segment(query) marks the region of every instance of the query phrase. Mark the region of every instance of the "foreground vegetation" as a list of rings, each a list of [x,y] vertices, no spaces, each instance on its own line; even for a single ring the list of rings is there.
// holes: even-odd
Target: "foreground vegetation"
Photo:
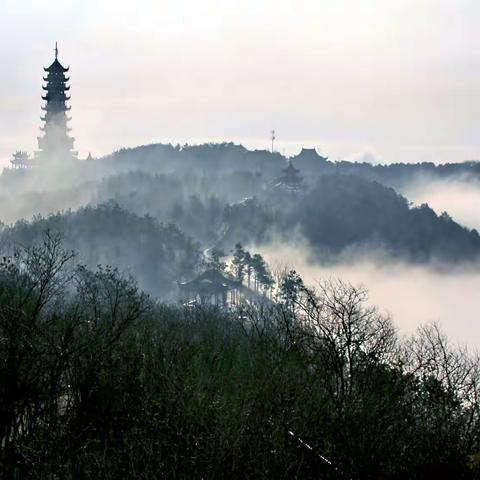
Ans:
[[[478,478],[480,472],[479,415],[480,372],[478,360],[451,346],[435,325],[422,328],[413,339],[400,339],[391,322],[367,305],[364,291],[338,281],[321,283],[315,291],[306,287],[294,271],[284,275],[277,303],[244,307],[229,313],[206,308],[189,309],[155,303],[138,289],[134,281],[109,268],[89,269],[76,265],[74,253],[63,251],[59,237],[48,235],[42,243],[3,258],[0,268],[0,456],[4,478],[156,478],[284,478],[377,479]]]

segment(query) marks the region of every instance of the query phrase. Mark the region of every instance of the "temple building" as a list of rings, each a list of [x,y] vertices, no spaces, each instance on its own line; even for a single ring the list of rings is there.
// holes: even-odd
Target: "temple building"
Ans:
[[[11,167],[11,168],[16,169],[24,169],[29,168],[33,165],[32,164],[30,157],[27,152],[18,150],[12,156],[11,161],[10,159]]]
[[[187,282],[179,283],[180,300],[183,304],[191,306],[196,305],[210,305],[224,308],[238,303],[239,299],[239,291],[241,287],[240,283],[225,276],[217,270],[211,269],[206,271],[191,281]]]
[[[286,167],[282,171],[282,175],[276,179],[275,184],[276,187],[280,187],[292,191],[296,191],[300,190],[303,186],[303,177],[298,169],[294,167],[291,159],[289,159]]]
[[[305,172],[316,171],[317,173],[320,169],[328,167],[329,163],[328,158],[318,154],[315,148],[302,148],[300,152],[295,156],[291,158],[300,169]]]
[[[53,62],[49,67],[43,70],[48,74],[42,79],[47,83],[42,87],[45,92],[42,98],[46,102],[42,109],[45,113],[41,119],[44,123],[41,129],[44,133],[42,137],[38,137],[38,146],[39,150],[35,152],[34,163],[52,163],[69,161],[77,158],[77,153],[73,149],[74,138],[69,136],[70,129],[67,125],[70,119],[67,114],[71,107],[65,103],[71,98],[66,93],[70,88],[67,84],[70,78],[65,75],[68,71],[70,67],[64,67],[58,59],[58,48],[55,44],[55,58]]]

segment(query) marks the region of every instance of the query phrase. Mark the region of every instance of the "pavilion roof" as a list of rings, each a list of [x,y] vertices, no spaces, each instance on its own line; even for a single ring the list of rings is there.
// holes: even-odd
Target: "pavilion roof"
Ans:
[[[180,290],[193,291],[206,294],[215,293],[219,293],[240,287],[240,283],[225,276],[217,270],[210,269],[188,282],[179,283]]]

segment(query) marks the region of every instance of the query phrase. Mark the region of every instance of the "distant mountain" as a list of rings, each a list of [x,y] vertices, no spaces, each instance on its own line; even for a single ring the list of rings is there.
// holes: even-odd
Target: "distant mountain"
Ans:
[[[39,230],[52,227],[65,230],[69,243],[85,255],[88,263],[102,262],[140,270],[139,279],[145,278],[145,289],[168,290],[167,283],[185,274],[180,264],[189,264],[188,255],[198,255],[190,237],[203,248],[215,246],[228,251],[237,243],[266,243],[279,238],[288,241],[297,236],[307,241],[319,258],[333,260],[342,254],[368,250],[381,250],[389,256],[417,262],[431,261],[450,262],[472,261],[480,254],[480,238],[477,232],[462,227],[446,214],[438,215],[426,205],[414,208],[398,192],[401,186],[413,181],[420,182],[425,176],[441,178],[459,177],[480,178],[480,164],[476,162],[435,166],[431,164],[401,164],[385,166],[330,161],[307,148],[291,160],[303,178],[303,185],[296,192],[279,188],[275,181],[286,166],[286,160],[281,154],[264,151],[251,151],[235,144],[207,144],[197,146],[150,145],[121,150],[101,159],[79,162],[74,171],[53,172],[46,170],[16,173],[11,171],[1,177],[0,220],[10,224],[13,219],[72,208],[81,210],[41,218],[6,229],[3,235],[23,240],[31,238]],[[157,263],[163,269],[163,273],[152,273]],[[85,203],[101,207],[80,208]]]
[[[277,152],[272,153],[266,150],[248,150],[243,146],[230,143],[212,144],[178,146],[155,144],[120,150],[104,158],[105,164],[121,170],[134,168],[159,173],[189,171],[200,168],[214,175],[241,171],[257,173],[265,178],[277,176],[286,163],[286,158]],[[374,165],[365,162],[331,161],[326,157],[320,155],[313,149],[302,149],[298,155],[292,157],[295,166],[301,170],[307,178],[314,178],[320,174],[331,173],[353,174],[367,178],[392,187],[400,187],[413,180],[414,177],[423,176],[438,178],[449,178],[453,176],[471,177],[480,180],[480,161],[468,161],[460,163],[449,163],[437,165],[431,162],[413,163],[397,163],[385,165]]]
[[[418,262],[434,261],[443,262],[461,262],[475,260],[480,254],[480,237],[477,232],[460,226],[445,213],[439,216],[427,205],[412,208],[406,198],[386,186],[352,175],[327,174],[319,177],[314,187],[303,194],[288,194],[284,192],[276,192],[257,200],[243,201],[229,207],[225,213],[225,234],[221,245],[227,249],[236,238],[243,242],[265,243],[271,240],[293,241],[304,238],[319,259],[332,260],[339,255],[364,253],[381,251],[389,257]]]
[[[208,143],[200,145],[187,145],[153,144],[121,149],[99,159],[78,162],[77,172],[83,180],[94,181],[106,176],[133,171],[142,171],[150,173],[171,174],[188,174],[195,173],[216,176],[231,173],[247,172],[267,179],[277,177],[286,164],[287,158],[277,152],[273,153],[267,150],[248,150],[244,146],[231,143]],[[315,149],[302,149],[299,153],[291,158],[296,167],[300,169],[307,179],[314,179],[319,175],[327,173],[353,174],[377,181],[388,186],[401,186],[419,176],[439,178],[450,178],[456,176],[468,177],[480,180],[480,161],[467,161],[460,163],[449,163],[437,165],[431,162],[376,165],[364,162],[332,161],[317,153]],[[26,183],[24,172],[5,169],[0,179],[0,185],[7,188],[16,183]],[[77,178],[64,170],[62,174],[63,184],[75,184]],[[41,184],[49,184],[42,180]]]
[[[326,247],[329,251],[338,253],[353,246],[359,246],[383,249],[393,255],[416,261],[440,260],[463,261],[477,257],[480,253],[480,237],[477,232],[460,226],[445,213],[439,216],[426,204],[416,207],[411,207],[406,199],[391,188],[351,175],[341,175],[336,174],[321,176],[316,185],[290,212],[290,222],[299,226],[302,233],[315,248]]]

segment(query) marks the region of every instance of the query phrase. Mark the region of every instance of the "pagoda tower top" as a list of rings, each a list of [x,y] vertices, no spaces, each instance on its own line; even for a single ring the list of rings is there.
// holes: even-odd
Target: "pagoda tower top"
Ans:
[[[44,71],[50,73],[64,73],[69,71],[69,67],[64,67],[60,62],[58,59],[58,46],[56,41],[55,46],[55,58],[51,65],[48,67],[44,67]]]
[[[39,149],[35,154],[35,160],[38,161],[52,163],[60,162],[73,159],[77,157],[77,153],[73,149],[74,139],[68,135],[70,130],[67,124],[70,119],[67,114],[71,107],[66,104],[71,97],[67,94],[70,88],[67,84],[69,78],[64,74],[70,69],[61,64],[58,58],[58,45],[56,42],[54,51],[55,57],[53,62],[49,67],[44,69],[48,74],[42,79],[47,83],[42,87],[45,93],[41,98],[47,102],[42,107],[44,114],[41,118],[43,125],[41,128],[44,136],[38,137],[38,143]]]

